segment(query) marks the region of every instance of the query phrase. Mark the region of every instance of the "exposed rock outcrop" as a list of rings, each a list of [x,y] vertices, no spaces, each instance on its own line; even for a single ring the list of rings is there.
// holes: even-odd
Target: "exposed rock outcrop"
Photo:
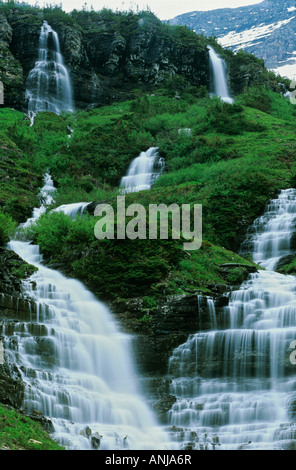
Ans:
[[[0,263],[1,265],[0,278],[0,339],[4,346],[4,363],[0,365],[0,402],[20,409],[23,398],[24,386],[21,379],[21,375],[11,356],[11,351],[17,352],[13,336],[15,325],[20,321],[29,322],[36,311],[36,307],[34,303],[29,300],[24,298],[21,292],[21,279],[26,277],[34,271],[34,268],[26,263],[13,252],[4,248],[0,248]],[[5,347],[9,345],[9,351]]]
[[[24,80],[23,69],[20,63],[10,50],[12,39],[13,31],[11,26],[8,22],[6,16],[0,12],[0,79],[3,83],[4,87],[4,98],[6,106],[14,107],[18,107],[21,102],[22,104],[24,97]]]
[[[193,34],[188,38],[179,36],[166,29],[154,15],[148,13],[144,19],[132,14],[124,19],[114,13],[108,18],[98,14],[81,14],[75,19],[46,14],[41,10],[12,8],[2,13],[0,19],[0,79],[4,82],[5,94],[5,105],[14,106],[22,110],[26,110],[25,93],[26,80],[38,57],[38,49],[40,30],[43,21],[47,20],[59,35],[62,53],[73,83],[75,103],[77,108],[100,105],[130,97],[133,89],[149,90],[156,86],[166,82],[176,76],[180,76],[190,85],[207,87],[209,74],[208,53],[205,42]],[[117,21],[122,21],[122,26],[118,27]]]
[[[144,298],[126,299],[121,299],[114,302],[111,305],[112,310],[119,319],[125,330],[136,334],[133,343],[134,355],[136,359],[137,365],[141,372],[154,375],[167,373],[168,361],[174,348],[187,340],[189,334],[195,333],[200,330],[208,330],[212,328],[209,310],[207,302],[208,296],[197,294],[164,296],[158,300],[157,306],[150,308],[144,308]],[[222,308],[228,304],[228,295],[227,294],[214,294],[213,301],[215,305],[216,316],[219,318],[222,312]]]

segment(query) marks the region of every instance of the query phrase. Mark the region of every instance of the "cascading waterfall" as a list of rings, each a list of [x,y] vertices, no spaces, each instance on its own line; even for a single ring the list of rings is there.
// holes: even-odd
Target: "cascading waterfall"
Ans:
[[[62,274],[43,265],[38,246],[33,245],[29,242],[14,240],[9,243],[9,248],[38,269],[23,285],[24,295],[36,302],[28,321],[16,321],[12,332],[11,325],[3,325],[2,335],[12,336],[12,341],[7,341],[5,347],[11,361],[17,365],[21,373],[25,385],[24,408],[30,411],[36,409],[51,419],[54,429],[54,438],[71,449],[163,449],[167,444],[166,434],[158,426],[137,388],[135,371],[130,356],[130,337],[120,332],[105,305],[100,302],[77,280],[65,278]],[[53,186],[51,178],[48,174],[42,193],[46,202],[50,199]],[[34,217],[38,218],[43,211],[34,211]]]
[[[131,163],[126,176],[122,178],[120,185],[123,194],[133,192],[150,189],[151,187],[162,172],[164,168],[165,163],[163,158],[158,157],[158,147],[151,147],[145,152],[141,152],[141,154],[131,162]]]
[[[210,61],[212,71],[213,75],[214,95],[220,97],[222,101],[229,103],[233,103],[233,99],[230,95],[227,84],[226,75],[226,68],[224,63],[220,56],[219,56],[211,46],[208,46]]]
[[[59,38],[57,34],[45,20],[40,31],[38,58],[33,69],[29,72],[26,85],[26,98],[28,102],[28,112],[31,119],[33,125],[34,117],[39,111],[48,111],[59,114],[63,111],[70,112],[74,111],[72,87],[68,71],[64,64],[63,57],[60,50]]]
[[[223,309],[223,326],[211,312],[212,326],[209,331],[201,331],[190,336],[186,342],[175,349],[170,359],[169,370],[172,380],[170,393],[178,398],[170,411],[170,424],[176,427],[175,438],[184,448],[203,449],[296,449],[295,407],[296,403],[296,366],[290,363],[291,342],[296,339],[296,280],[294,276],[286,276],[273,271],[278,260],[290,253],[290,241],[295,230],[296,208],[296,189],[282,190],[277,199],[271,201],[264,215],[256,220],[252,228],[252,235],[248,242],[253,251],[254,260],[267,269],[250,275],[249,279],[238,290],[231,293],[229,305]]]
[[[44,185],[39,195],[39,198],[41,202],[41,206],[38,208],[34,208],[32,217],[30,218],[24,223],[20,225],[20,228],[26,228],[36,221],[41,215],[45,213],[48,207],[54,202],[53,195],[55,188],[51,177],[48,173],[44,177]]]
[[[82,215],[85,210],[91,203],[89,202],[77,202],[79,203],[65,204],[60,206],[53,210],[53,212],[62,212],[72,218],[75,219],[77,215]]]

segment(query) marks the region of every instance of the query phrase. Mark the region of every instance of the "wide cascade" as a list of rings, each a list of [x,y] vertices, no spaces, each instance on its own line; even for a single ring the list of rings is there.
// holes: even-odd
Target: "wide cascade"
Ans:
[[[213,304],[209,310],[209,318],[212,322],[211,329],[191,335],[186,342],[175,349],[170,359],[169,370],[172,380],[170,393],[178,398],[169,413],[171,424],[175,433],[175,438],[184,448],[204,449],[296,449],[295,411],[296,407],[296,366],[291,359],[292,349],[291,341],[296,340],[296,280],[294,276],[286,276],[273,271],[280,258],[291,253],[291,241],[295,231],[296,209],[296,189],[282,190],[278,198],[271,201],[264,215],[255,221],[245,246],[253,251],[254,260],[265,268],[251,275],[238,290],[231,293],[229,305],[218,315],[213,315]]]
[[[9,247],[23,258],[38,269],[23,286],[25,296],[35,301],[29,318],[16,320],[11,328],[11,322],[3,325],[2,334],[6,338],[5,350],[10,362],[17,365],[25,385],[25,390],[23,407],[28,410],[38,410],[51,420],[53,424],[54,437],[70,449],[158,449],[165,448],[167,440],[165,433],[158,426],[151,412],[137,387],[135,370],[131,358],[130,337],[120,331],[106,306],[100,302],[77,280],[67,278],[57,271],[46,267],[39,252],[39,247],[28,242],[14,240],[9,243]],[[44,200],[50,203],[53,186],[51,178],[47,176],[43,192]],[[43,211],[35,211],[33,219],[38,217]]]
[[[211,46],[208,46],[210,61],[213,79],[214,95],[220,97],[223,102],[233,103],[233,99],[230,95],[228,88],[226,76],[226,67],[223,61],[219,55],[215,51]]]
[[[41,111],[48,111],[59,114],[63,111],[70,112],[74,111],[73,98],[73,93],[69,74],[67,68],[65,67],[63,57],[61,53],[59,39],[58,35],[45,20],[41,28],[39,42],[38,59],[35,64],[35,66],[30,72],[27,79],[26,88],[26,98],[28,102],[28,112],[31,116]]]
[[[77,215],[82,215],[86,209],[91,203],[87,202],[79,202],[77,203],[65,204],[60,206],[53,210],[53,212],[62,212],[72,218],[75,219]]]
[[[139,156],[134,159],[131,163],[126,176],[122,178],[120,185],[122,189],[122,193],[127,193],[150,189],[154,183],[163,170],[164,166],[164,162],[163,158],[159,158],[158,153],[158,147],[151,147],[145,152],[141,152]]]

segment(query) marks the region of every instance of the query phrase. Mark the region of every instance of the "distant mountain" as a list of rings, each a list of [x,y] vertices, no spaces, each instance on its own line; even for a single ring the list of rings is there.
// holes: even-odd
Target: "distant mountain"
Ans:
[[[242,49],[265,60],[267,68],[274,70],[284,76],[291,78],[296,74],[296,0],[265,0],[257,4],[244,7],[223,9],[208,11],[195,11],[180,15],[169,21],[172,25],[185,25],[199,34],[203,34],[207,36],[216,36],[220,44],[235,51]]]

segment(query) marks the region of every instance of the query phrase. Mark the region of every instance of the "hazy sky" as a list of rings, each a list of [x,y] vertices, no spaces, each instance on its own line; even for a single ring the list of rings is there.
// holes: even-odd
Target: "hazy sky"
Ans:
[[[81,9],[85,2],[90,8],[91,4],[95,10],[99,10],[104,7],[107,7],[112,9],[127,10],[131,8],[136,11],[137,4],[141,10],[149,6],[152,12],[156,14],[161,20],[170,19],[177,15],[188,12],[198,10],[208,10],[220,8],[237,7],[260,3],[260,0],[178,0],[45,0],[38,0],[38,4],[42,7],[44,3],[62,4],[65,11],[70,11],[74,9]],[[34,5],[37,0],[24,0],[28,3]]]

